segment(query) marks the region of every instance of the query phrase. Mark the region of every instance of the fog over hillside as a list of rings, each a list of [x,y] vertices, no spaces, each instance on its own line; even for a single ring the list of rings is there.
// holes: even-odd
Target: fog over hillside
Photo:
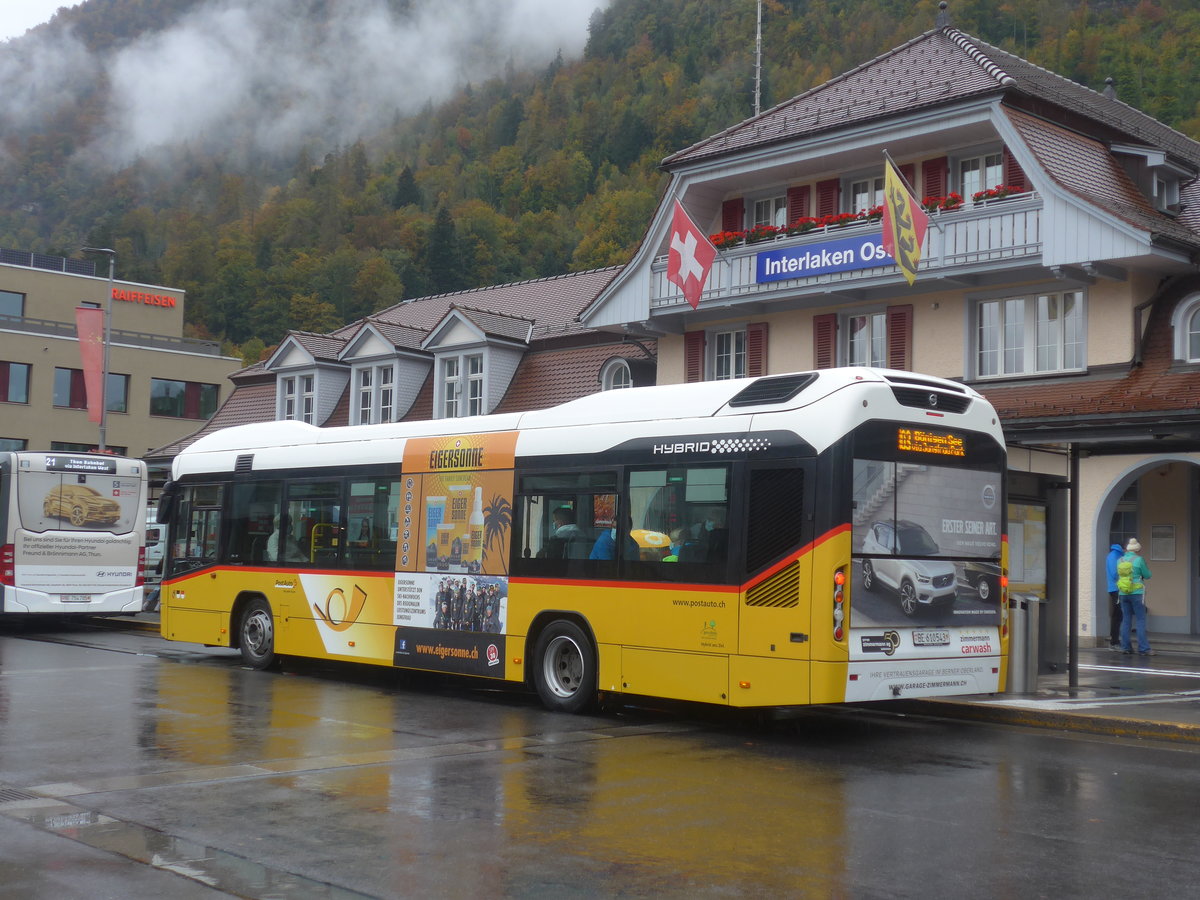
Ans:
[[[609,0],[338,0],[330,3],[289,0],[212,0],[201,2],[169,29],[144,35],[103,56],[90,52],[79,34],[43,28],[0,47],[0,82],[6,86],[0,102],[0,130],[35,134],[87,86],[108,84],[108,95],[100,91],[99,126],[77,154],[94,163],[117,167],[140,155],[185,143],[204,152],[227,150],[292,154],[306,142],[321,147],[347,143],[427,104],[445,99],[456,87],[501,75],[509,64],[518,69],[544,66],[560,51],[567,59],[580,53],[587,39],[589,17]]]

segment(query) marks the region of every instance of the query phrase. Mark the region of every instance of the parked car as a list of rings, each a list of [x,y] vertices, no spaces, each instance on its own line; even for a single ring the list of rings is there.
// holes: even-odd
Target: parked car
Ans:
[[[963,576],[968,585],[976,590],[980,600],[987,601],[1000,590],[1000,567],[992,563],[974,562],[968,562],[964,564],[964,572]]]
[[[53,488],[45,497],[43,503],[43,514],[46,518],[55,517],[69,519],[72,526],[79,527],[87,525],[109,525],[119,521],[121,508],[118,502],[102,495],[97,491],[87,485],[71,484]]]
[[[906,616],[915,616],[923,608],[952,603],[956,598],[957,567],[951,562],[933,559],[914,559],[909,556],[929,557],[939,553],[939,546],[920,524],[905,520],[894,522],[877,522],[871,525],[863,542],[863,553],[881,554],[875,558],[864,558],[862,562],[862,585],[871,591],[877,582],[897,592],[901,609]]]

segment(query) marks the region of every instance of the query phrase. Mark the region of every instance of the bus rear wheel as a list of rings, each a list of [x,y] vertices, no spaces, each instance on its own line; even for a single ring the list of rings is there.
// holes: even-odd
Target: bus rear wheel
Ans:
[[[242,615],[239,625],[239,646],[243,662],[247,667],[258,670],[264,670],[269,668],[277,661],[274,649],[274,624],[270,607],[264,598],[255,598],[248,603]]]
[[[539,637],[535,647],[533,678],[537,692],[543,704],[552,711],[574,713],[582,712],[594,702],[597,688],[596,653],[591,641],[584,631],[575,623],[564,620],[557,620],[546,627]]]

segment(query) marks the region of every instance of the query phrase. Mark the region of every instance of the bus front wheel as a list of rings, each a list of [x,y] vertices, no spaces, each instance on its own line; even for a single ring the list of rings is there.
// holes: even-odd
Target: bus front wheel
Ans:
[[[536,690],[543,704],[552,711],[575,713],[583,711],[595,700],[597,687],[596,654],[591,641],[584,631],[572,621],[558,620],[547,626],[537,640],[533,674]]]
[[[274,624],[270,607],[265,599],[257,598],[250,601],[243,612],[239,627],[239,643],[242,660],[247,667],[258,670],[263,670],[272,666],[276,659],[274,648]]]

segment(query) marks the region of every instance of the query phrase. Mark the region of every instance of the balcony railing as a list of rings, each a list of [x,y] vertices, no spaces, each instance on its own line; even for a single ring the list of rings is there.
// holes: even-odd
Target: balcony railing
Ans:
[[[111,334],[112,343],[139,347],[200,354],[210,356],[220,356],[220,343],[212,341],[206,341],[158,334],[112,329]],[[77,339],[76,324],[26,317],[0,315],[0,331],[11,331]]]
[[[999,264],[1036,262],[1042,255],[1041,217],[1043,202],[1039,194],[1032,192],[932,214],[917,278],[952,274],[961,275]],[[785,292],[790,296],[829,292],[831,285],[844,289],[886,284],[904,278],[890,258],[880,265],[864,265],[848,270],[801,276],[784,280],[758,281],[758,257],[762,252],[816,247],[834,240],[862,238],[861,244],[881,235],[881,224],[861,222],[846,226],[823,228],[799,235],[746,245],[720,251],[710,273],[702,301],[763,298]],[[678,287],[666,279],[666,256],[656,259],[651,268],[650,309],[661,310],[687,303]]]

